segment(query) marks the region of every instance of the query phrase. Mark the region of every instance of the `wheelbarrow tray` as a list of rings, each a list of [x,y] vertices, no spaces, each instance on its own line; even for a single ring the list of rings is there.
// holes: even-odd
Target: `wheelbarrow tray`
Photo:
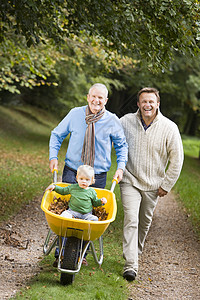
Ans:
[[[68,201],[70,199],[70,195],[61,195],[53,191],[53,192],[46,191],[42,199],[41,205],[41,209],[44,211],[47,222],[50,228],[56,235],[66,237],[74,236],[81,239],[88,241],[92,241],[98,239],[105,231],[111,222],[115,220],[117,209],[116,201],[114,193],[108,190],[104,189],[94,188],[97,194],[97,197],[100,198],[104,197],[108,200],[104,207],[108,215],[107,219],[102,221],[90,221],[86,220],[65,218],[48,210],[51,202],[53,202],[54,197],[64,199]],[[70,184],[60,182],[55,184],[64,187]]]

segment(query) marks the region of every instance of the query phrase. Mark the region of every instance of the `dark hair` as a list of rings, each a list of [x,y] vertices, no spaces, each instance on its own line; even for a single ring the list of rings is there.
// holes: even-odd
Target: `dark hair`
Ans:
[[[139,103],[139,98],[142,93],[153,93],[155,94],[157,98],[157,102],[160,102],[160,99],[159,92],[156,88],[146,87],[144,88],[143,88],[138,92],[137,96],[137,100]]]

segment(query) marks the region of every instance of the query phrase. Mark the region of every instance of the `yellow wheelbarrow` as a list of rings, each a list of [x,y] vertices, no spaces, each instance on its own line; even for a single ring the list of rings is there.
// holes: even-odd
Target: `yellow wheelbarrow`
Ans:
[[[102,235],[105,231],[111,222],[115,220],[117,209],[115,196],[113,192],[117,181],[114,179],[110,190],[95,188],[98,198],[106,197],[107,201],[104,207],[108,215],[106,220],[100,221],[90,221],[78,219],[68,219],[49,211],[49,207],[54,198],[60,198],[67,201],[70,199],[70,195],[63,196],[53,191],[53,192],[46,191],[42,199],[41,208],[44,212],[48,225],[50,228],[43,247],[43,251],[45,255],[49,254],[59,241],[59,246],[58,271],[61,272],[60,282],[64,285],[71,284],[74,280],[75,274],[79,272],[81,267],[84,256],[90,244],[93,257],[97,264],[101,265],[103,261],[103,240]],[[97,255],[93,241],[97,240],[99,238],[99,255]],[[55,184],[63,187],[70,184],[59,182]],[[54,183],[57,182],[57,174],[54,170]]]

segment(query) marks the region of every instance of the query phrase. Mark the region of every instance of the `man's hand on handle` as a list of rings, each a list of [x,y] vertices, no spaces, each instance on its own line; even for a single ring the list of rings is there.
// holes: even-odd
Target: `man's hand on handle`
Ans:
[[[119,183],[122,179],[123,175],[123,170],[121,169],[117,169],[117,170],[114,176],[113,175],[113,179],[117,179]]]
[[[59,170],[58,169],[58,160],[57,159],[54,159],[50,160],[49,166],[52,173],[53,169]]]

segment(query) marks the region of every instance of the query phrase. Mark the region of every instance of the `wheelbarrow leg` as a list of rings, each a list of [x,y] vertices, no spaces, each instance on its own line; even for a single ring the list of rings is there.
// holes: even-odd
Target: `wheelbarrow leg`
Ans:
[[[55,236],[51,242],[50,242],[50,240],[53,235],[56,235],[51,231],[53,230],[49,229],[45,242],[43,247],[43,251],[44,255],[48,255],[51,251],[56,245],[58,240],[58,236]],[[49,245],[49,241],[50,243]]]
[[[103,238],[104,237],[100,236],[99,241],[99,249],[100,253],[99,254],[99,259],[97,256],[96,251],[94,245],[94,244],[91,240],[90,244],[91,243],[92,254],[94,258],[94,259],[99,266],[101,266],[103,262]]]

